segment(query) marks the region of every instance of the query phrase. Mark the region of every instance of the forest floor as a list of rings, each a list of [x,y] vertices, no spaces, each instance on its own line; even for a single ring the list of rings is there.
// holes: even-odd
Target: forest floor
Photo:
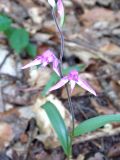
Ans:
[[[74,108],[76,125],[86,119],[100,115],[120,113],[120,0],[63,0],[65,8],[65,12],[66,16],[63,30],[65,41],[65,47],[63,61],[63,67],[77,66],[81,66],[81,74],[86,78],[96,91],[98,95],[97,97],[91,95],[81,88],[76,86],[72,94],[72,101]],[[70,115],[67,97],[64,87],[51,93],[46,96],[42,96],[44,88],[51,78],[52,71],[49,67],[44,69],[37,68],[31,69],[21,70],[22,66],[30,62],[33,59],[24,51],[20,54],[16,54],[10,47],[4,34],[0,32],[0,115],[0,160],[64,160],[66,159],[65,155],[49,122],[45,115],[44,111],[40,106],[49,99],[58,105],[63,115],[68,114],[64,118],[68,126],[70,126]],[[53,49],[58,56],[60,52],[60,40],[51,14],[51,10],[46,0],[0,0],[0,12],[9,16],[13,21],[14,26],[25,28],[30,34],[30,41],[37,46],[37,56],[49,48]],[[82,136],[75,139],[73,143],[73,160],[120,160],[120,123],[111,123],[113,124],[108,124],[94,132]]]

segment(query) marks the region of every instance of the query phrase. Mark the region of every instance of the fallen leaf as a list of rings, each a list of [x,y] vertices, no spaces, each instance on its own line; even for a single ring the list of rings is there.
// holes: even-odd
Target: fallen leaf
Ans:
[[[80,21],[82,21],[85,25],[86,26],[90,26],[96,22],[99,21],[105,21],[110,22],[114,21],[115,17],[119,17],[117,16],[120,15],[120,11],[119,14],[117,11],[117,14],[110,10],[104,8],[100,8],[96,7],[97,8],[94,8],[90,10],[85,10],[85,13],[81,16],[80,17]]]
[[[1,150],[6,146],[8,146],[10,142],[13,138],[13,130],[11,125],[7,123],[1,121],[0,124],[0,150]]]
[[[108,156],[109,158],[114,157],[119,157],[120,155],[120,143],[117,143],[115,144],[110,148],[108,152]]]

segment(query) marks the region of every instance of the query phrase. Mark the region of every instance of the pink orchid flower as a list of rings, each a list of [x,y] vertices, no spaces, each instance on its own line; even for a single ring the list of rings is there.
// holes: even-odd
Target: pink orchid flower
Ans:
[[[48,0],[48,3],[54,8],[56,5],[55,0]]]
[[[56,4],[55,0],[48,0],[48,3],[54,8],[57,6],[57,11],[60,17],[60,25],[63,26],[64,20],[64,8],[62,0],[57,0],[57,4]]]
[[[63,26],[64,20],[64,14],[65,16],[64,12],[64,8],[62,0],[58,0],[57,3],[57,10],[60,17],[60,25]]]
[[[97,94],[96,93],[88,83],[89,82],[85,82],[87,81],[85,80],[80,76],[79,76],[77,71],[76,70],[72,70],[68,75],[68,76],[63,77],[57,84],[52,87],[51,88],[49,91],[49,92],[57,89],[63,86],[67,83],[70,82],[71,88],[71,94],[75,86],[75,84],[77,84],[83,88],[84,89],[88,91],[94,95],[97,96]]]
[[[52,63],[53,70],[59,75],[60,75],[59,72],[58,66],[59,62],[59,61],[51,50],[47,49],[49,50],[46,50],[43,54],[39,56],[34,60],[28,64],[22,67],[22,69],[25,69],[36,65],[40,65],[40,63],[42,67],[44,67],[48,65],[50,63]]]

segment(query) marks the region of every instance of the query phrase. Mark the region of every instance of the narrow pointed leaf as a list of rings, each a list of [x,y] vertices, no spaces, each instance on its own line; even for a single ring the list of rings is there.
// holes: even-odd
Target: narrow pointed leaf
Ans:
[[[52,125],[57,134],[59,140],[63,148],[65,153],[67,154],[65,155],[69,155],[70,146],[69,141],[69,137],[68,132],[66,128],[66,126],[63,119],[60,114],[56,107],[55,106],[55,105],[50,102],[48,102],[46,103],[42,106],[45,110]]]
[[[95,130],[103,126],[108,123],[115,122],[120,122],[120,114],[113,114],[111,115],[103,115],[88,119],[89,120],[86,120],[78,125],[75,129],[74,132],[74,136],[79,136],[84,134]]]
[[[60,80],[60,77],[54,72],[51,76],[48,82],[44,88],[42,92],[42,96],[45,96],[49,89]],[[82,64],[78,66],[74,66],[62,69],[62,71],[64,75],[68,74],[71,70],[76,69],[78,71],[83,71],[85,67],[85,66],[86,65]]]

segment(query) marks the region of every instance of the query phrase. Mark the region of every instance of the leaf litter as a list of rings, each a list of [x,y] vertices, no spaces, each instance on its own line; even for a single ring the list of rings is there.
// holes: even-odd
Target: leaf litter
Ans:
[[[65,37],[65,54],[63,66],[67,67],[71,64],[76,65],[85,64],[85,69],[81,71],[95,88],[98,94],[97,98],[76,87],[72,95],[72,102],[74,106],[76,124],[96,115],[114,113],[120,113],[120,105],[119,101],[120,97],[120,74],[119,69],[120,57],[120,44],[119,35],[120,31],[119,14],[119,1],[105,0],[107,1],[97,0],[79,0],[81,1],[74,0],[71,2],[64,0],[66,15],[66,23],[63,29]],[[24,52],[20,55],[15,55],[13,50],[11,50],[5,37],[0,32],[0,49],[1,53],[0,62],[0,132],[0,160],[8,159],[17,160],[23,159],[42,160],[46,159],[51,160],[65,160],[65,156],[57,140],[55,133],[39,105],[42,104],[48,99],[55,103],[59,103],[58,108],[61,112],[68,126],[70,126],[70,114],[67,101],[66,94],[63,88],[59,91],[54,91],[54,96],[50,94],[47,98],[40,96],[46,84],[51,76],[51,71],[49,67],[46,71],[35,68],[23,72],[20,68],[31,61],[30,57]],[[30,37],[31,41],[38,45],[37,54],[50,47],[59,53],[60,52],[59,41],[48,5],[45,0],[29,0],[25,1],[21,0],[1,0],[0,7],[0,12],[6,13],[14,21],[14,25],[20,27],[25,27],[26,30],[30,32]],[[73,147],[73,155],[75,160],[104,160],[102,159],[119,160],[120,154],[119,155],[120,146],[120,125],[114,123],[92,133],[90,133],[77,139],[75,139]]]

